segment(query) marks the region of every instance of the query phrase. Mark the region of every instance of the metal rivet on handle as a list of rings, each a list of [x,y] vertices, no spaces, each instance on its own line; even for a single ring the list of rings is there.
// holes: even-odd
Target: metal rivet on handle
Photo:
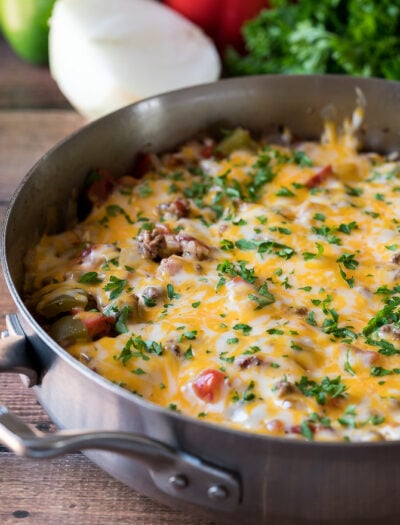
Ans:
[[[224,486],[220,485],[211,485],[208,490],[208,494],[209,498],[215,501],[222,501],[226,499],[227,499],[229,494],[227,489]]]
[[[187,487],[189,483],[188,484],[188,480],[184,475],[178,474],[174,475],[171,475],[169,479],[169,483],[176,489],[183,489]]]

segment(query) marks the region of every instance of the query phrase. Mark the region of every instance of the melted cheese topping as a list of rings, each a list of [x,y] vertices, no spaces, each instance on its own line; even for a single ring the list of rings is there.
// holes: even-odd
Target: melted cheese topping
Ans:
[[[124,176],[104,202],[95,205],[87,218],[70,231],[43,238],[26,258],[26,301],[46,327],[72,354],[100,374],[124,388],[155,403],[204,420],[254,432],[296,438],[327,440],[364,440],[397,439],[400,435],[400,314],[399,163],[374,154],[359,154],[354,136],[354,123],[347,123],[342,134],[329,124],[321,141],[284,146],[251,141],[225,155],[204,153],[210,143],[190,142],[172,154],[162,156],[139,180]],[[86,316],[91,309],[104,313],[100,322],[110,330],[93,334]],[[111,319],[104,325],[104,315]]]

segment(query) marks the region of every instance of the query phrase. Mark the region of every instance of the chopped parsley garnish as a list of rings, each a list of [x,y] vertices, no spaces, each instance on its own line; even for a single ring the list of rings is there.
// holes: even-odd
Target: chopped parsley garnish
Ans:
[[[101,269],[104,270],[109,270],[110,268],[110,264],[111,264],[116,267],[120,266],[119,265],[119,259],[118,257],[114,257],[114,258],[108,260],[102,265]]]
[[[261,349],[260,347],[256,345],[253,345],[251,346],[243,352],[243,355],[252,355],[261,351]]]
[[[256,248],[256,244],[254,241],[245,239],[240,239],[235,242],[235,245],[238,249],[243,250],[249,250],[254,249]]]
[[[149,354],[154,354],[160,357],[163,353],[163,348],[161,342],[151,341],[146,341],[139,335],[137,336],[131,336],[120,353],[116,358],[121,361],[124,365],[133,357],[139,357],[146,361],[150,359]]]
[[[186,360],[190,360],[194,358],[194,356],[192,346],[189,346],[187,350],[185,351],[184,356]]]
[[[284,235],[291,235],[291,233],[292,233],[290,229],[283,227],[281,227],[274,226],[269,228],[269,230],[273,232],[277,232],[276,231]]]
[[[306,319],[307,323],[311,325],[312,326],[317,326],[317,323],[315,317],[315,312],[311,311],[310,311],[307,316]]]
[[[229,363],[233,363],[235,358],[234,356],[227,356],[228,352],[226,351],[219,353],[219,359],[225,362]]]
[[[275,298],[272,293],[268,289],[268,283],[265,281],[258,289],[256,294],[249,294],[248,296],[250,300],[254,301],[257,305],[255,310],[263,309],[262,308],[275,302]]]
[[[240,323],[236,324],[233,327],[234,330],[238,330],[242,331],[243,335],[249,335],[252,330],[252,327],[246,324]]]
[[[302,254],[305,261],[312,260],[310,259],[315,259],[316,257],[321,256],[324,252],[324,248],[320,243],[316,242],[315,244],[317,248],[318,252],[317,253],[309,252],[303,252]]]
[[[391,289],[388,288],[387,285],[383,285],[376,290],[375,294],[389,295],[400,294],[400,285],[397,285],[395,286]]]
[[[243,392],[242,399],[244,402],[248,402],[254,400],[256,396],[254,392],[255,383],[252,379],[249,384],[245,391]]]
[[[271,328],[266,330],[267,333],[273,335],[283,335],[284,333],[284,331],[276,328]]]
[[[362,195],[363,191],[363,189],[362,188],[358,188],[352,187],[348,185],[345,185],[346,193],[347,195],[352,196],[358,197]]]
[[[400,369],[398,368],[391,369],[386,369],[380,366],[374,366],[372,367],[371,368],[371,375],[373,376],[380,377],[388,375],[396,374],[400,374]]]
[[[356,420],[356,416],[357,414],[355,405],[349,405],[346,409],[344,413],[344,415],[339,418],[338,417],[338,422],[343,426],[355,429],[357,425]]]
[[[241,218],[237,220],[233,220],[232,223],[235,225],[239,226],[243,226],[247,224],[247,220],[246,222],[245,220]]]
[[[143,295],[143,300],[145,304],[146,307],[152,307],[156,306],[157,302],[155,299],[148,298],[146,295]]]
[[[293,159],[294,163],[301,167],[312,167],[315,165],[314,164],[311,158],[303,151],[299,150],[295,150],[293,154]]]
[[[129,316],[132,312],[132,307],[128,305],[124,305],[121,309],[116,322],[115,327],[116,331],[119,333],[126,333],[129,331],[127,326],[126,323]]]
[[[182,334],[181,333],[180,340],[181,341],[184,339],[192,340],[196,339],[198,333],[197,330],[190,330],[192,331],[187,331]]]
[[[257,249],[258,254],[266,254],[273,253],[284,259],[289,259],[295,253],[294,249],[287,245],[270,240],[256,240],[240,239],[235,241],[235,245],[238,249],[243,250],[248,250]]]
[[[349,222],[351,223],[343,224],[345,223],[340,224],[337,230],[348,235],[350,235],[353,230],[358,229],[358,224],[354,221]]]
[[[336,258],[336,262],[341,263],[343,264],[345,268],[353,270],[356,269],[359,264],[359,263],[355,258],[355,254],[347,253],[343,253],[337,260]]]
[[[231,241],[227,239],[222,239],[220,242],[220,247],[221,249],[226,251],[234,249],[234,243]]]
[[[356,373],[350,363],[349,356],[350,349],[347,349],[346,354],[346,358],[344,366],[344,370],[353,376],[357,374]]]
[[[123,291],[127,283],[127,279],[120,279],[113,275],[111,275],[110,278],[109,283],[104,287],[105,291],[110,292],[109,298],[112,300],[116,299]]]
[[[146,374],[146,373],[143,369],[139,367],[140,368],[137,368],[133,370],[132,369],[132,373],[138,375],[142,375]]]
[[[373,218],[377,218],[381,215],[377,212],[367,210],[363,212],[365,213],[365,214],[372,217]]]
[[[308,420],[306,420],[302,422],[300,426],[300,431],[303,436],[304,437],[308,440],[310,440],[310,441],[314,439],[314,435],[312,429],[311,431],[310,425]]]
[[[374,425],[378,425],[382,424],[385,420],[385,418],[386,417],[375,414],[370,417],[370,422]]]
[[[114,204],[106,206],[106,212],[108,217],[115,217],[120,214],[121,215],[126,219],[129,224],[134,224],[134,222],[128,214],[123,208],[118,205]]]
[[[312,233],[325,237],[328,243],[332,244],[341,245],[341,239],[335,235],[333,234],[337,231],[336,227],[329,227],[324,224],[323,226],[318,227],[312,226],[311,229]]]
[[[318,404],[325,405],[330,399],[341,398],[345,397],[345,394],[348,388],[341,381],[341,377],[339,376],[334,379],[330,379],[329,377],[325,377],[319,384],[303,375],[300,381],[295,383],[301,392],[307,397],[314,397]]]
[[[339,266],[339,270],[340,274],[343,279],[348,285],[351,288],[355,287],[354,286],[354,277],[348,277],[340,265]]]
[[[176,293],[173,285],[169,283],[168,285],[167,283],[167,295],[170,300],[176,299],[180,298],[180,294]]]
[[[261,195],[261,190],[266,184],[270,182],[275,178],[275,174],[271,167],[270,162],[270,156],[266,153],[262,152],[259,156],[257,160],[253,166],[252,165],[253,170],[251,173],[251,181],[247,184],[246,188],[247,192],[247,200],[255,202]]]
[[[400,350],[395,347],[392,343],[383,339],[372,339],[371,337],[367,337],[366,342],[372,346],[374,346],[379,347],[379,348],[378,352],[383,355],[387,356],[398,355],[400,354]]]
[[[295,250],[289,246],[273,241],[267,240],[269,241],[261,241],[258,245],[258,253],[264,254],[274,253],[280,257],[285,259],[289,259],[295,254]]]
[[[283,186],[278,190],[277,190],[275,194],[276,196],[285,197],[293,197],[296,195],[288,188]]]
[[[363,328],[363,333],[366,337],[370,335],[381,327],[393,323],[397,323],[400,319],[400,297],[395,296],[390,298],[389,298],[387,302],[383,308],[377,312],[375,316],[369,320],[367,325]]]
[[[323,331],[328,334],[330,334],[337,338],[342,338],[344,342],[351,342],[357,338],[357,334],[352,330],[352,326],[339,327],[338,322],[339,316],[335,309],[331,309],[326,307],[325,303],[322,308],[323,311],[327,317],[324,320],[322,324]]]
[[[240,260],[235,263],[233,263],[225,259],[223,262],[217,265],[217,270],[222,274],[227,275],[231,277],[240,277],[249,283],[253,283],[257,280],[257,276],[255,275],[254,268],[247,268],[247,261]]]
[[[84,274],[80,277],[78,281],[79,283],[90,284],[96,284],[101,283],[103,279],[99,277],[98,273],[94,271],[90,272],[88,272]]]
[[[137,190],[141,198],[142,197],[143,198],[152,195],[153,191],[150,187],[148,183],[149,182],[147,182],[140,184],[137,188]]]

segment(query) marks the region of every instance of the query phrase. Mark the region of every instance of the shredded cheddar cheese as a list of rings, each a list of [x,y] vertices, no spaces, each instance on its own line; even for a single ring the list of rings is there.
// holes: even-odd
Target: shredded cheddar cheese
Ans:
[[[140,179],[128,176],[115,181],[102,171],[90,174],[88,197],[94,205],[86,219],[69,231],[43,238],[26,258],[25,300],[50,334],[72,354],[96,372],[137,395],[165,407],[203,420],[257,433],[311,440],[366,440],[399,439],[400,428],[400,163],[379,155],[359,153],[354,133],[363,118],[359,109],[341,131],[328,123],[321,142],[305,142],[285,145],[253,140],[245,130],[237,130],[217,145],[210,139],[189,142],[171,154],[146,156]]]

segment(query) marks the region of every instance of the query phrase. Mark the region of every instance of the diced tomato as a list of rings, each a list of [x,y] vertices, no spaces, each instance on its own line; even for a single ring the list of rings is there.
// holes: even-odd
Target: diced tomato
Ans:
[[[305,183],[305,186],[310,189],[320,186],[327,178],[333,174],[332,166],[331,165],[327,165],[320,170]]]
[[[93,205],[98,205],[104,202],[113,190],[115,185],[115,180],[107,170],[100,169],[93,173],[93,179],[87,188],[86,193],[89,200]]]
[[[221,371],[213,369],[206,369],[194,380],[193,385],[193,389],[195,393],[198,397],[204,401],[209,402],[214,402],[217,396],[224,381],[225,376]]]
[[[133,173],[134,177],[138,179],[142,178],[144,175],[154,167],[152,157],[149,153],[139,152],[136,157],[134,164]]]
[[[106,316],[100,312],[83,311],[77,313],[73,318],[79,319],[85,326],[87,330],[88,334],[91,339],[97,339],[101,337],[109,335],[114,324],[115,320],[111,317]]]
[[[173,206],[175,207],[178,218],[185,217],[187,217],[190,210],[190,205],[188,201],[186,199],[182,198],[178,198],[174,201],[173,202]]]
[[[213,156],[215,148],[215,143],[203,146],[202,150],[201,151],[201,157],[207,159]]]
[[[301,425],[294,425],[290,427],[289,431],[296,434],[302,434],[302,429]],[[307,426],[311,433],[314,434],[315,434],[316,430],[316,428],[314,424],[310,422],[307,422]]]

